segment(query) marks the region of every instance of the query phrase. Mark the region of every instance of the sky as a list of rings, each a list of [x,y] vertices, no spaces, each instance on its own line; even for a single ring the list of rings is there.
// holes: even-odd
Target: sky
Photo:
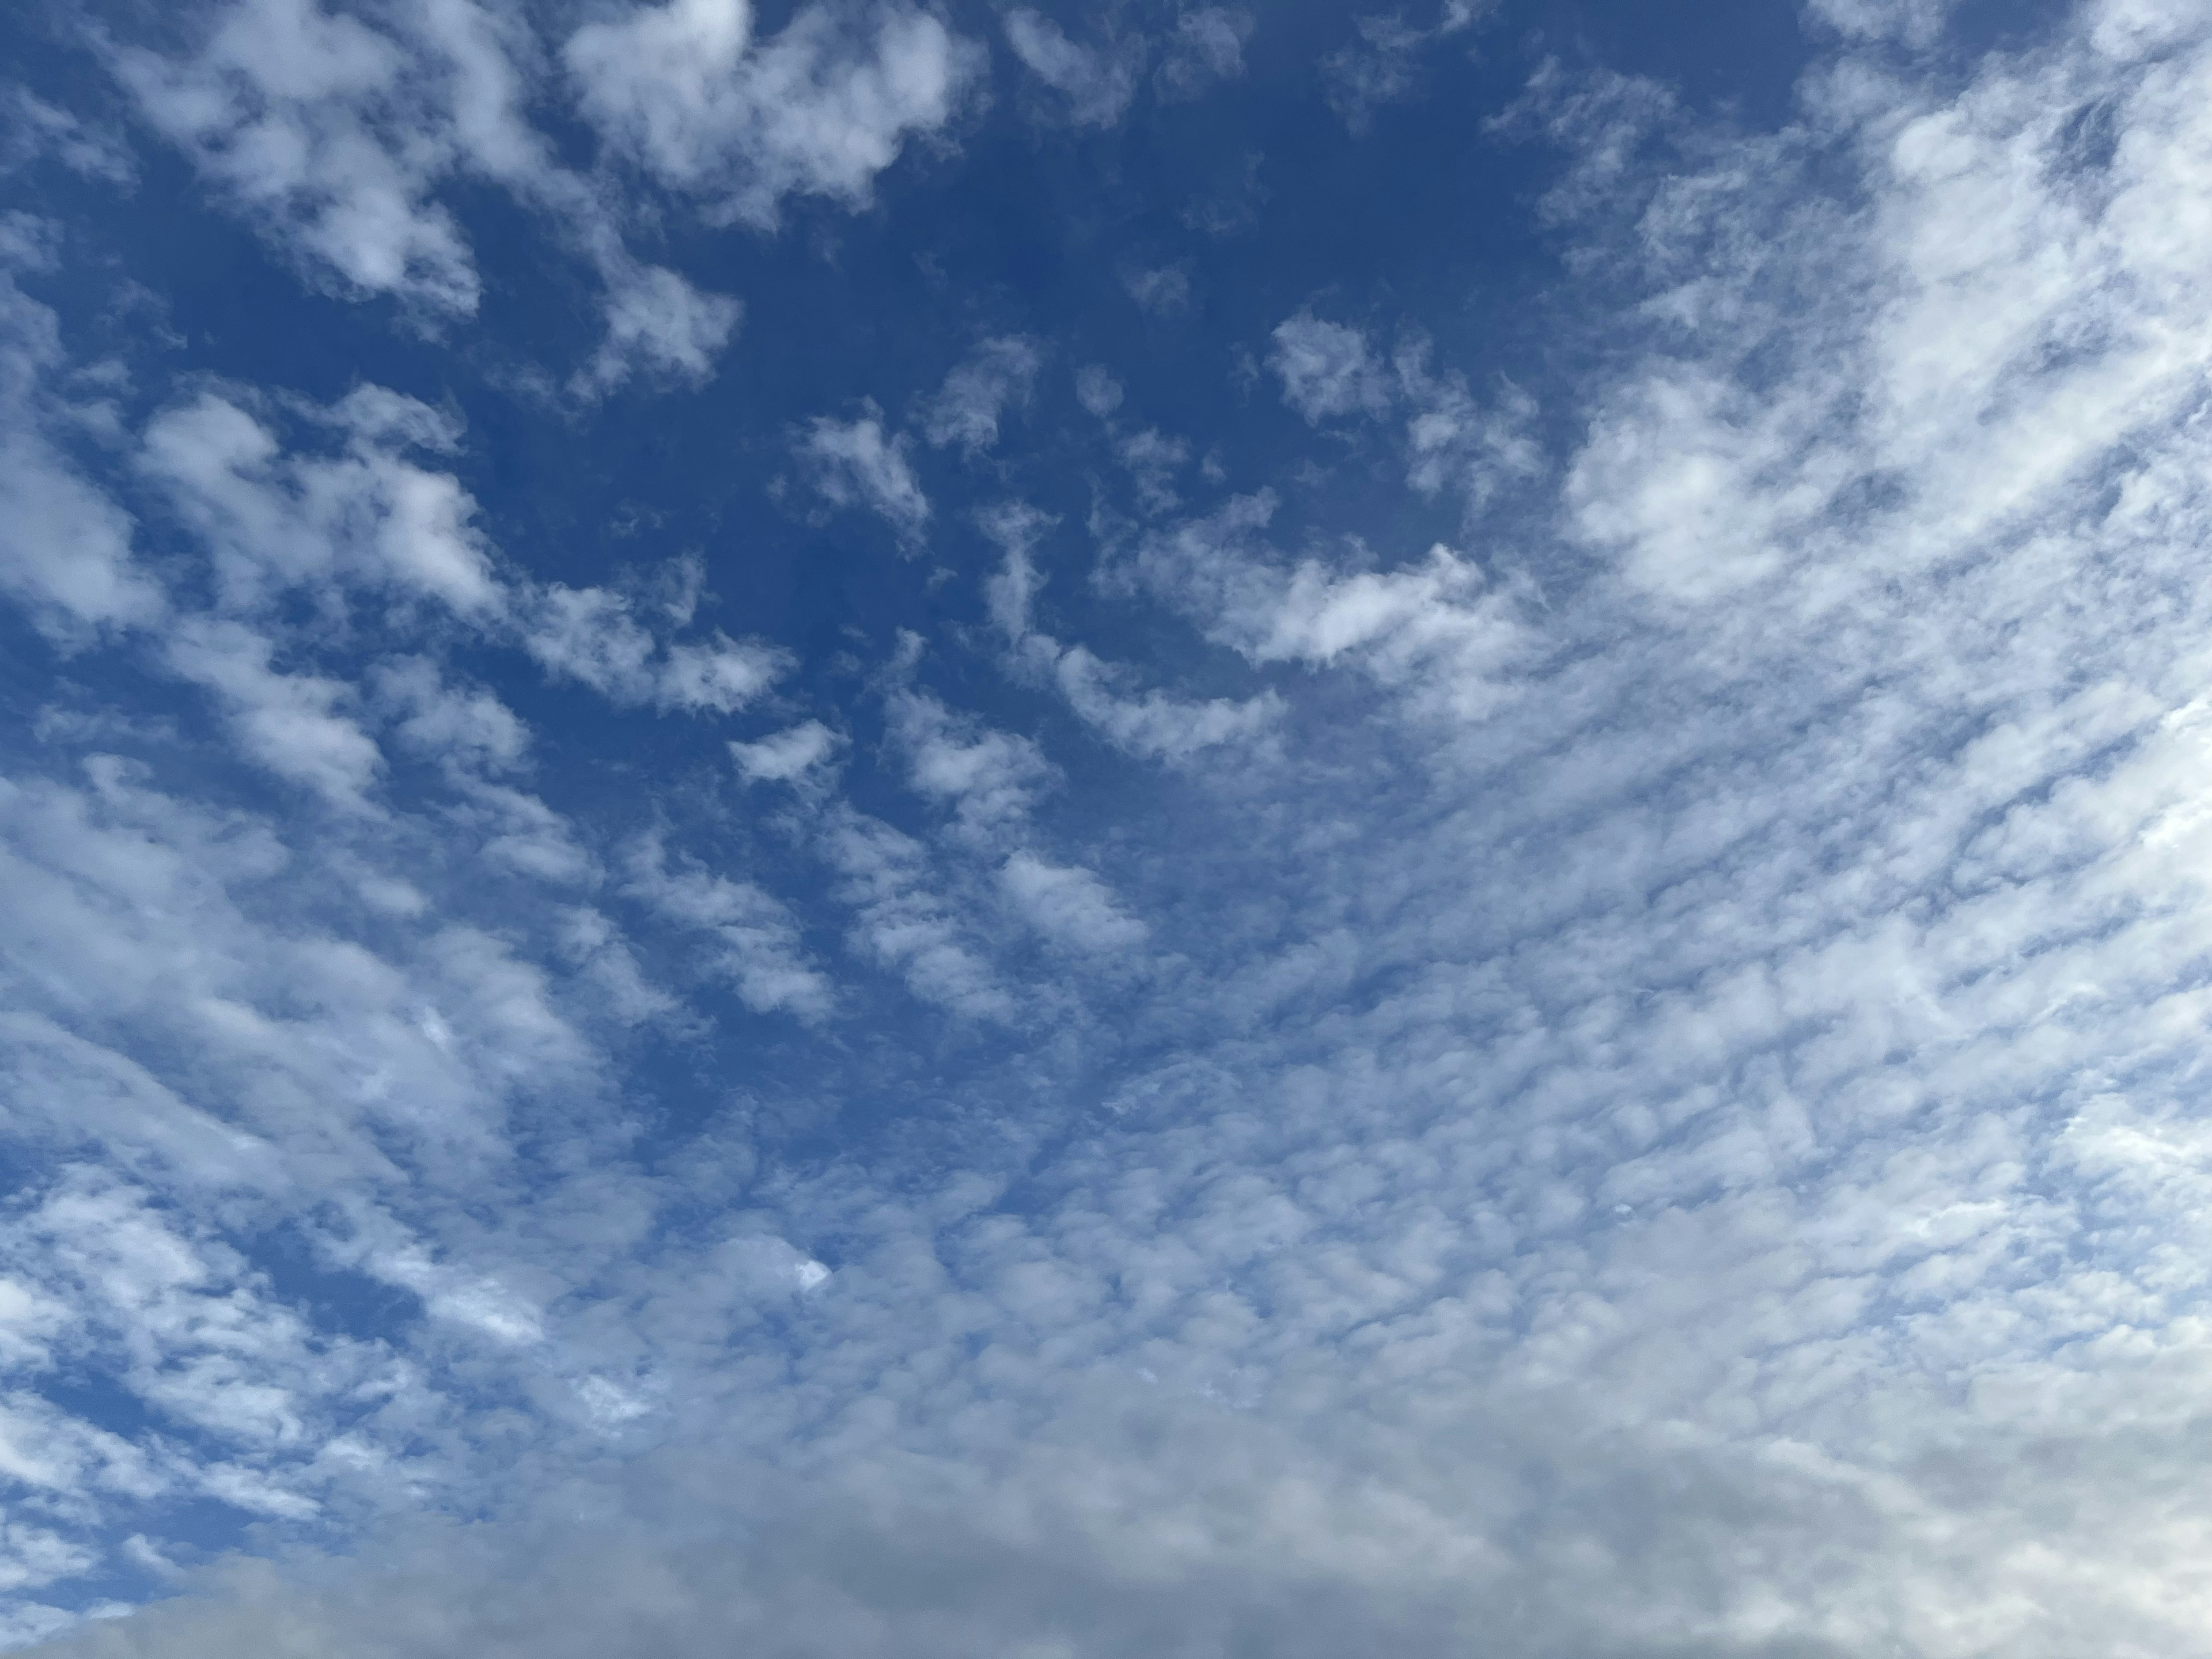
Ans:
[[[64,1659],[2060,1659],[2212,1655],[2212,11],[2193,0],[1658,0],[1002,5],[986,0],[28,0],[0,29],[0,1648]]]

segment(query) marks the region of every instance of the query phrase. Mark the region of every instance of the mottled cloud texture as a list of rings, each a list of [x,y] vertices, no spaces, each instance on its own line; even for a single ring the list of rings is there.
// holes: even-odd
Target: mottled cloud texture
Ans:
[[[1296,33],[1261,9],[999,13],[811,1],[764,30],[742,0],[599,7],[562,33],[488,0],[224,0],[143,38],[111,21],[12,104],[0,285],[0,556],[13,734],[0,744],[1,1643],[63,1659],[1312,1656],[2207,1655],[2212,1143],[2200,1075],[2212,997],[2212,21],[2200,6],[2100,0],[1990,46],[1927,8],[1822,5],[1802,76],[1764,125],[1634,72],[1518,58],[1510,6],[1479,37],[1510,92],[1462,116],[1528,216],[1510,328],[1438,299],[1413,243],[1393,283],[1255,275],[1235,251],[1309,186],[1261,167],[1250,230],[1173,240],[1185,202],[1139,166],[1238,98],[1285,98],[1362,179],[1419,164],[1394,122],[1475,75],[1476,7]],[[112,228],[189,210],[284,350],[240,332],[193,261]],[[1180,304],[1132,303],[1128,272],[1189,271]],[[1017,212],[1072,216],[1051,249]]]

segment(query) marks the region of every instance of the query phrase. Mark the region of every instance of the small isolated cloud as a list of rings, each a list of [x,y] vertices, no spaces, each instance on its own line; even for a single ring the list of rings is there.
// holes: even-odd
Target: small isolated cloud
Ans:
[[[796,440],[793,448],[817,492],[835,507],[862,507],[877,514],[892,526],[904,547],[917,546],[932,510],[907,457],[910,441],[905,434],[886,435],[879,411],[872,404],[862,416],[848,422],[816,416]]]
[[[1254,29],[1253,14],[1237,7],[1206,6],[1182,14],[1167,40],[1164,58],[1155,77],[1159,94],[1165,98],[1196,97],[1215,81],[1237,78],[1243,74],[1243,46]]]
[[[1036,628],[1032,611],[1042,581],[1032,558],[1032,546],[1054,521],[1025,503],[1010,501],[978,516],[981,527],[1004,550],[1004,563],[985,586],[990,617],[1023,669],[1055,688],[1076,715],[1114,747],[1132,757],[1181,765],[1207,749],[1253,743],[1265,737],[1281,717],[1285,705],[1272,690],[1249,699],[1180,699],[1158,689],[1143,689],[1132,669],[1102,659],[1084,645],[1066,646]]]
[[[1016,56],[1037,80],[1060,95],[1060,107],[1066,119],[1077,125],[1109,126],[1120,119],[1133,97],[1144,54],[1141,42],[1132,40],[1095,49],[1072,40],[1055,22],[1029,8],[1018,8],[1006,15],[1004,26],[1007,40]]]
[[[1097,418],[1103,419],[1110,416],[1122,403],[1124,389],[1121,382],[1103,365],[1087,363],[1079,369],[1076,377],[1076,387],[1079,401],[1086,410]]]
[[[611,276],[603,303],[607,328],[606,337],[587,368],[580,372],[571,389],[583,393],[605,392],[640,372],[695,386],[713,377],[716,362],[742,317],[742,305],[732,298],[701,290],[675,271],[654,265],[627,265]]]
[[[1389,379],[1363,331],[1352,326],[1328,322],[1304,310],[1274,329],[1269,364],[1282,382],[1284,399],[1313,424],[1331,417],[1353,414],[1382,415],[1391,401]]]
[[[985,340],[969,358],[949,373],[939,392],[928,400],[922,411],[923,434],[934,447],[957,443],[970,456],[991,447],[998,441],[1000,416],[1010,406],[1028,403],[1042,358],[1035,343],[1021,337],[1000,337]]]
[[[1140,308],[1155,316],[1166,318],[1182,315],[1190,310],[1194,287],[1187,270],[1180,263],[1156,268],[1135,268],[1125,272],[1122,279],[1124,289]]]
[[[730,743],[729,751],[741,775],[750,783],[775,782],[797,784],[832,758],[845,739],[819,720],[809,720],[757,741]]]
[[[902,3],[884,3],[865,17],[826,3],[805,5],[775,37],[757,42],[749,0],[674,0],[578,28],[562,51],[584,113],[610,145],[666,185],[701,199],[710,218],[773,228],[786,195],[814,193],[857,208],[869,201],[873,179],[897,159],[908,137],[938,130],[955,113],[981,64],[981,52],[930,12]]]

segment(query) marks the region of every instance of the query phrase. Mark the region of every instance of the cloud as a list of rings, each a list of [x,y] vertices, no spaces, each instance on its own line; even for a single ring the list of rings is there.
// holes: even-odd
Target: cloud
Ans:
[[[905,763],[909,783],[921,793],[953,807],[964,832],[984,843],[1024,817],[1039,793],[1053,781],[1053,769],[1030,739],[993,729],[957,714],[928,694],[899,688],[886,701],[890,736]]]
[[[991,617],[1023,671],[1044,678],[1065,698],[1070,709],[1115,747],[1139,757],[1180,763],[1218,745],[1250,744],[1262,738],[1284,713],[1281,701],[1270,690],[1247,699],[1181,700],[1157,689],[1139,690],[1137,674],[1127,666],[1103,659],[1085,645],[1066,646],[1036,628],[1032,610],[1042,581],[1031,555],[1035,544],[1052,526],[1049,519],[1018,502],[1004,504],[982,516],[982,527],[1004,551],[1004,563],[986,587]]]
[[[850,422],[841,422],[825,416],[814,418],[794,440],[794,453],[807,468],[816,491],[834,507],[862,506],[876,513],[891,525],[903,546],[917,546],[931,509],[906,456],[910,443],[904,434],[887,436],[878,411],[872,410]]]
[[[1239,78],[1244,71],[1242,52],[1255,25],[1252,13],[1240,9],[1207,5],[1182,13],[1177,19],[1155,82],[1164,98],[1192,98],[1200,95],[1213,81]]]
[[[981,516],[1002,557],[933,641],[805,676],[696,628],[696,580],[565,586],[491,544],[441,410],[387,394],[325,406],[204,383],[155,392],[100,446],[46,441],[160,560],[159,607],[104,621],[21,587],[75,654],[40,695],[66,712],[0,757],[0,1120],[27,1178],[0,1218],[0,1449],[20,1510],[0,1541],[11,1636],[39,1640],[120,1596],[176,1598],[61,1635],[56,1654],[195,1659],[283,1641],[321,1654],[1291,1654],[2188,1653],[2202,1650],[2207,1145],[2199,1082],[2212,929],[2206,392],[2212,43],[2197,11],[2128,4],[1959,64],[1832,44],[1783,133],[1624,125],[1643,93],[1553,70],[1530,108],[1575,180],[1541,410],[1469,366],[1352,343],[1346,414],[1403,414],[1368,495],[1297,485],[1340,439],[1267,416],[1240,487],[1132,526],[1009,503]],[[356,729],[390,760],[326,773],[376,810],[331,813],[240,773],[228,732],[286,708]],[[1006,453],[1007,474],[1115,476],[1124,427]],[[544,834],[580,849],[581,872],[552,902],[483,849]],[[588,719],[538,719],[532,641],[552,672],[608,690]],[[750,700],[769,736],[649,725],[642,710]],[[1431,491],[1468,508],[1462,545],[1435,544]],[[271,747],[312,790],[318,746]],[[558,811],[513,783],[534,755]],[[27,419],[62,406],[39,367]]]
[[[245,753],[278,775],[310,787],[332,805],[355,811],[370,810],[367,796],[385,766],[378,744],[343,710],[352,700],[352,689],[343,682],[314,674],[283,673],[271,667],[275,642],[238,623],[192,621],[178,623],[171,631],[167,659],[179,675],[210,688],[226,708]]]
[[[1134,269],[1124,274],[1123,287],[1140,308],[1153,315],[1164,318],[1177,317],[1189,311],[1192,302],[1192,284],[1186,269],[1179,265]]]
[[[539,47],[521,16],[468,0],[414,0],[368,18],[325,9],[315,0],[234,0],[216,10],[195,49],[171,57],[135,46],[112,46],[110,61],[142,114],[312,284],[355,300],[389,296],[429,320],[474,317],[483,289],[474,252],[441,191],[465,179],[495,183],[550,222],[604,279],[607,335],[591,361],[569,379],[572,395],[595,398],[640,371],[695,384],[705,379],[738,321],[737,301],[700,291],[677,273],[633,259],[605,191],[556,161],[554,147],[526,118]]]
[[[127,187],[136,180],[137,167],[130,147],[118,133],[85,121],[70,111],[42,100],[27,88],[17,86],[0,96],[5,106],[5,137],[0,140],[0,171],[15,171],[49,155],[78,176]]]
[[[610,287],[605,303],[609,334],[583,377],[592,389],[605,392],[641,368],[695,386],[712,378],[718,357],[736,330],[742,313],[741,304],[726,296],[703,292],[665,267],[622,267]]]
[[[1376,107],[1416,99],[1424,88],[1422,53],[1434,41],[1447,38],[1482,21],[1496,9],[1494,0],[1446,0],[1435,24],[1426,28],[1408,23],[1402,12],[1361,15],[1353,20],[1356,40],[1323,58],[1322,64],[1328,101],[1352,133],[1363,136],[1371,129]]]
[[[414,83],[404,46],[351,15],[326,14],[312,0],[242,0],[222,13],[195,56],[173,60],[134,46],[118,50],[114,64],[146,121],[189,155],[196,167],[318,280],[349,295],[390,295],[439,313],[472,314],[482,290],[473,259],[453,216],[429,195],[439,177],[459,164],[459,136],[437,109],[437,91]]]
[[[750,742],[732,742],[728,748],[742,775],[750,782],[800,783],[832,757],[844,740],[818,720],[807,720],[769,737]]]
[[[1387,410],[1391,396],[1388,378],[1363,332],[1355,327],[1329,322],[1302,311],[1274,329],[1269,365],[1282,382],[1284,398],[1311,423],[1353,413],[1380,414]]]
[[[1035,343],[1021,337],[997,337],[983,341],[969,357],[950,372],[939,392],[924,406],[921,416],[924,436],[934,447],[957,443],[971,456],[990,448],[999,440],[1000,415],[1011,405],[1027,404],[1042,358]]]
[[[831,983],[806,960],[797,928],[784,906],[755,886],[694,868],[672,866],[659,840],[649,838],[631,850],[627,890],[665,920],[684,928],[711,935],[721,946],[714,969],[729,979],[746,1006],[761,1014],[785,1010],[809,1020],[823,1018],[835,1005]]]
[[[806,4],[773,38],[757,43],[747,0],[671,0],[659,6],[637,6],[619,20],[584,24],[562,49],[585,113],[607,142],[669,187],[701,198],[710,219],[774,228],[783,198],[795,193],[826,196],[853,208],[866,204],[874,178],[896,160],[909,137],[940,129],[957,110],[979,69],[981,54],[930,12],[899,3],[866,8]]]
[[[1123,396],[1123,386],[1103,365],[1085,364],[1078,370],[1077,388],[1079,398],[1086,410],[1102,420],[1111,415],[1121,404]]]
[[[134,562],[129,517],[82,476],[53,440],[56,409],[44,385],[64,362],[55,313],[22,293],[10,273],[0,274],[0,586],[26,607],[42,630],[65,641],[155,618],[164,604],[157,586]],[[31,221],[15,216],[20,260],[43,261]]]
[[[1090,869],[1052,866],[1026,850],[1012,854],[1000,868],[1000,882],[1007,895],[1030,923],[1054,941],[1085,951],[1112,952],[1126,951],[1140,944],[1146,934],[1143,924],[1123,911],[1104,884]]]
[[[212,392],[156,416],[145,429],[144,466],[167,491],[181,515],[210,546],[225,604],[252,608],[281,591],[337,576],[429,597],[463,614],[485,614],[498,608],[500,596],[488,547],[472,522],[476,508],[455,477],[416,465],[407,452],[448,453],[459,445],[459,431],[448,417],[419,402],[375,386],[362,386],[323,413],[323,423],[344,434],[344,451],[336,457],[283,452],[276,434],[241,406]]]
[[[986,949],[935,890],[926,847],[890,825],[845,807],[830,813],[817,841],[823,857],[840,878],[836,896],[852,913],[851,942],[864,955],[898,975],[915,996],[966,1019],[1003,1023],[1015,1013],[1015,1000],[1000,982]]]
[[[1030,8],[1018,7],[1006,14],[1004,27],[1009,46],[1030,74],[1060,97],[1058,107],[1067,121],[1078,126],[1110,126],[1121,119],[1135,94],[1145,52],[1142,41],[1133,38],[1100,49],[1075,42],[1056,22]]]
[[[1449,487],[1459,492],[1472,519],[1504,491],[1542,476],[1543,454],[1533,432],[1538,411],[1535,401],[1525,390],[1507,380],[1499,381],[1487,406],[1477,403],[1462,376],[1435,377],[1428,371],[1426,343],[1415,342],[1401,348],[1394,360],[1401,396],[1415,410],[1407,424],[1407,483],[1421,494],[1432,495]]]

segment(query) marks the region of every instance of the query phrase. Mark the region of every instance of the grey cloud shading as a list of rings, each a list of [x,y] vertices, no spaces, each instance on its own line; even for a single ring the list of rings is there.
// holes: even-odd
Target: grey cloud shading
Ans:
[[[888,802],[846,795],[830,726],[738,671],[655,669],[723,644],[623,590],[589,588],[568,656],[546,661],[554,590],[507,569],[442,454],[467,440],[422,404],[368,396],[283,422],[247,399],[179,402],[130,439],[202,580],[171,589],[132,561],[130,514],[78,476],[94,568],[159,598],[119,609],[22,559],[15,588],[144,665],[208,654],[183,689],[228,720],[291,707],[294,736],[420,744],[454,769],[417,812],[214,805],[121,758],[11,762],[0,802],[8,1120],[41,1170],[7,1205],[6,1409],[43,1510],[6,1542],[20,1642],[55,1631],[66,1574],[129,1536],[166,1560],[173,1502],[258,1517],[268,1558],[189,1565],[178,1599],[63,1632],[38,1650],[84,1659],[207,1659],[283,1645],[333,1659],[761,1654],[1801,1656],[2202,1654],[2203,1297],[2212,1184],[2199,1082],[2212,927],[2209,635],[2211,38],[2194,9],[2106,4],[2030,50],[1914,79],[1882,44],[1829,46],[1798,125],[1663,157],[1620,143],[1637,90],[1552,75],[1527,113],[1580,170],[1558,225],[1621,307],[1592,317],[1557,455],[1513,390],[1301,313],[1275,340],[1286,399],[1312,422],[1395,414],[1378,471],[1456,504],[1460,544],[1304,536],[1266,484],[1161,508],[1097,561],[1103,597],[1207,641],[1209,684],[1127,635],[1079,639],[1057,522],[1015,501],[986,511],[986,670],[1054,700],[972,708],[908,646],[870,665]],[[593,893],[492,904],[486,780],[532,752],[439,654],[448,630],[606,690],[605,706],[744,714],[714,733],[711,832],[646,848],[567,826],[605,873]],[[619,975],[659,926],[747,966],[836,971],[837,998],[913,998],[947,1055],[1001,1040],[1013,1060],[945,1074],[821,1044],[822,1099],[733,1098],[671,1159],[640,1155],[614,1059],[659,982]],[[256,1273],[237,1241],[289,1221],[318,1261],[409,1298],[428,1335],[400,1348],[349,1334]],[[364,691],[283,624],[299,592],[407,598]],[[848,1084],[895,1111],[901,1155],[777,1161],[750,1133],[781,1110],[832,1122]],[[851,506],[920,498],[874,411],[801,431]],[[826,872],[830,925],[793,942],[757,832]],[[49,1379],[96,1363],[155,1427],[103,1431]],[[2067,122],[2099,102],[2118,138],[2092,189],[2069,170]],[[331,791],[380,805],[363,751]],[[1146,810],[1082,816],[1139,775]],[[798,1007],[744,1015],[804,1036]]]

